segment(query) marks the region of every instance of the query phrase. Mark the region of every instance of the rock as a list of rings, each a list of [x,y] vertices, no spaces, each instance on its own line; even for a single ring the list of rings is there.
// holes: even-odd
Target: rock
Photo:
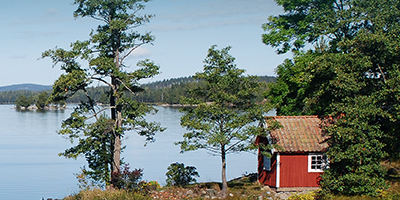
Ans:
[[[280,192],[275,195],[281,199],[285,199],[284,200],[288,199],[291,195],[290,193],[284,192]]]
[[[193,195],[195,193],[191,190],[188,190],[186,193],[186,195],[190,196],[188,195]]]
[[[268,191],[269,192],[273,190],[267,185],[261,188],[262,191]]]
[[[215,196],[217,195],[217,191],[213,189],[207,189],[206,191],[207,195],[212,196],[210,197]]]
[[[36,110],[39,108],[37,106],[33,105],[30,106],[29,105],[27,109],[30,110]],[[51,200],[52,200],[52,199],[51,198]]]

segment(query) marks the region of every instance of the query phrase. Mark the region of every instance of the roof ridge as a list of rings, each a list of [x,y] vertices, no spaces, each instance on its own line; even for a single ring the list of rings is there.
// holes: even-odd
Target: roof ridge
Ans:
[[[319,116],[317,115],[304,115],[300,116],[271,116],[274,118],[319,118]]]

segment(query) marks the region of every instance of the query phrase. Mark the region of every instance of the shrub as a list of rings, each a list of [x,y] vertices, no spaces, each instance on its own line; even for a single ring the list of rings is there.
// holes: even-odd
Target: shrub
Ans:
[[[139,187],[141,191],[145,194],[147,194],[151,191],[156,190],[161,188],[160,184],[156,181],[152,181],[146,182],[147,181],[142,181],[139,183]]]
[[[32,97],[28,98],[24,95],[19,95],[21,96],[18,96],[15,102],[16,108],[19,109],[22,107],[27,107],[31,105],[32,103],[33,105],[33,99],[31,98]]]
[[[314,191],[310,192],[298,194],[293,195],[288,198],[288,200],[312,200],[316,199],[316,197],[319,191]]]
[[[85,168],[81,168],[81,172],[78,174],[74,174],[78,180],[78,185],[80,190],[91,190],[104,188],[105,184],[100,181],[97,181],[90,177],[90,176]]]
[[[185,167],[183,163],[181,163],[175,162],[177,163],[173,163],[167,168],[168,170],[166,174],[167,178],[166,180],[167,184],[167,186],[182,186],[187,185],[193,182],[196,182],[196,178],[195,180],[194,176],[200,177],[195,167],[191,166],[187,166]]]
[[[119,189],[132,190],[137,190],[139,189],[139,185],[138,184],[141,179],[143,175],[143,169],[137,169],[130,171],[130,169],[129,164],[126,164],[121,167],[119,174],[113,174],[115,178],[116,179],[112,180],[112,184],[115,185],[113,186]]]

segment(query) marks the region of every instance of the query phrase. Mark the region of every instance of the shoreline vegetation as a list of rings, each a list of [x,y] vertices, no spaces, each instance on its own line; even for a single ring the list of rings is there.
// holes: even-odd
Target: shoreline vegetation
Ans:
[[[66,103],[64,106],[45,106],[42,108],[40,108],[35,105],[26,106],[26,107],[23,106],[19,108],[15,107],[13,107],[13,109],[27,111],[46,110],[65,110],[69,108],[70,106],[69,107]],[[163,104],[160,103],[156,104],[149,104],[154,106],[169,107],[177,107],[175,108],[188,107],[192,105],[174,104]],[[105,104],[99,103],[96,105],[101,106],[108,106],[108,104]],[[1,105],[16,105],[14,104],[0,104]],[[75,102],[71,103],[69,103],[69,105],[74,104],[78,104]]]
[[[391,187],[387,190],[381,191],[379,196],[375,197],[367,196],[352,196],[323,194],[321,189],[313,190],[294,191],[284,192],[277,192],[275,188],[270,188],[259,183],[257,179],[257,173],[245,174],[240,177],[228,181],[228,196],[224,199],[231,200],[262,200],[266,199],[271,200],[280,200],[284,199],[293,200],[329,200],[333,199],[338,200],[367,200],[378,199],[389,200],[400,199],[400,161],[395,161],[382,163],[382,164],[389,172],[386,180]],[[221,199],[218,195],[222,184],[219,182],[201,182],[178,187],[176,186],[169,186],[149,188],[144,188],[138,191],[114,190],[107,190],[95,189],[83,190],[65,197],[64,200],[84,200],[105,199],[112,200],[161,199],[159,200],[168,199]]]
[[[130,95],[131,98],[135,100],[153,105],[179,107],[180,99],[181,97],[186,96],[188,91],[197,85],[202,83],[194,80],[193,77],[183,77],[179,78],[175,78],[143,84],[139,86],[145,90],[136,95]],[[0,87],[0,104],[3,105],[15,104],[18,98],[25,97],[23,99],[25,104],[27,100],[30,105],[22,105],[24,107],[35,104],[41,93],[43,98],[46,93],[46,100],[52,90],[35,90],[39,87],[33,87],[38,85],[34,85],[30,87],[11,87],[12,90],[2,90],[2,88],[11,88],[7,86]],[[107,104],[107,100],[109,99],[109,87],[105,86],[99,86],[93,87],[87,89],[88,94],[93,97],[94,101],[100,104]],[[65,103],[70,104],[79,103],[87,98],[83,92],[76,92],[73,96],[66,100]],[[258,76],[259,82],[267,83],[275,82],[276,77],[270,76]],[[263,99],[263,92],[266,87],[259,93],[259,99]],[[57,105],[61,105],[58,102]]]

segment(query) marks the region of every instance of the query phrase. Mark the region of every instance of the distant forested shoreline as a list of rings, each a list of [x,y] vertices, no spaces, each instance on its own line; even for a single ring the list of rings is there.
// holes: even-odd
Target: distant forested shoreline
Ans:
[[[140,86],[145,90],[136,95],[131,97],[139,101],[148,103],[157,104],[178,104],[181,97],[186,95],[189,90],[197,85],[202,83],[197,81],[192,77],[183,77],[179,78],[175,78],[143,84]],[[15,103],[19,97],[23,96],[29,99],[37,99],[40,94],[44,92],[48,93],[50,96],[51,90],[29,90],[29,88],[19,89],[15,86],[16,90],[0,91],[0,104],[15,104]],[[87,92],[97,102],[107,104],[109,97],[109,91],[110,91],[108,86],[98,86],[89,88]],[[86,97],[82,92],[78,92],[75,94],[66,101],[66,103],[78,103],[82,101],[87,101]],[[275,82],[276,77],[268,76],[259,76],[259,81],[267,83],[271,82]],[[260,91],[260,100],[264,99],[263,98],[262,91]]]

